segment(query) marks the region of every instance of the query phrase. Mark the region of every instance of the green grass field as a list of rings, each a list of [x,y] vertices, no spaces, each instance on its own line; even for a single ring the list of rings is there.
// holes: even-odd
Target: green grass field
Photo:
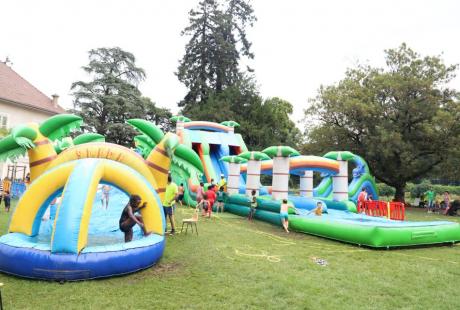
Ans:
[[[60,284],[51,282],[25,280],[0,274],[0,282],[4,283],[2,290],[4,309],[239,309],[460,309],[460,245],[425,248],[388,250],[372,250],[298,233],[284,234],[280,228],[261,222],[248,223],[245,219],[231,214],[223,214],[210,219],[199,219],[199,236],[180,234],[168,237],[165,253],[159,264],[150,269],[127,276],[101,280]],[[460,222],[459,216],[454,218],[425,213],[420,210],[409,210],[408,220],[450,220]],[[2,210],[0,214],[0,222],[2,233],[6,232],[9,215]],[[192,214],[192,210],[179,209],[177,223]],[[316,258],[326,259],[327,265],[322,267],[315,262]]]

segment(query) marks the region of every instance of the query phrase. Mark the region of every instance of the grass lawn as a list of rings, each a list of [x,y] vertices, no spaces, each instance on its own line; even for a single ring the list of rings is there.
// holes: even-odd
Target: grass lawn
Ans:
[[[6,309],[250,309],[255,308],[278,309],[460,309],[460,245],[425,248],[390,250],[372,250],[298,233],[284,234],[280,228],[261,222],[248,223],[244,218],[225,213],[212,219],[199,219],[199,236],[180,234],[168,237],[165,253],[159,264],[153,268],[127,276],[102,280],[60,284],[53,282],[25,280],[1,274],[3,303]],[[460,222],[460,216],[455,218],[425,213],[419,210],[408,210],[407,215],[409,220],[448,220]],[[9,215],[2,210],[0,214],[0,227],[2,233],[6,232]],[[179,209],[177,221],[192,214],[192,210]],[[322,266],[315,263],[314,258],[326,259],[328,265]]]

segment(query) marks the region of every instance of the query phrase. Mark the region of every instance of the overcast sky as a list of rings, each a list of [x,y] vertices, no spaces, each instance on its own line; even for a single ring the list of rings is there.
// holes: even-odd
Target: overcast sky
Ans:
[[[460,63],[460,0],[412,1],[325,0],[317,1],[287,0],[280,1],[254,0],[253,5],[258,20],[253,28],[247,30],[248,35],[253,44],[255,59],[249,62],[253,66],[262,97],[281,97],[291,102],[295,109],[294,120],[300,120],[309,98],[315,97],[319,85],[335,83],[343,77],[345,69],[355,65],[358,61],[383,66],[383,50],[397,47],[404,41],[412,48],[423,55],[437,55],[443,53],[444,61],[449,64]],[[54,93],[61,95],[60,104],[67,108],[73,106],[69,88],[72,82],[88,78],[80,68],[88,62],[87,51],[93,48],[118,46],[134,54],[138,65],[146,70],[147,78],[140,86],[143,93],[161,106],[177,111],[176,103],[182,99],[186,91],[174,75],[187,39],[180,36],[180,32],[189,23],[187,13],[198,4],[198,0],[147,0],[103,1],[91,0],[65,1],[1,0],[0,5],[0,61],[9,56],[16,71],[48,96]],[[460,90],[460,77],[451,85]]]

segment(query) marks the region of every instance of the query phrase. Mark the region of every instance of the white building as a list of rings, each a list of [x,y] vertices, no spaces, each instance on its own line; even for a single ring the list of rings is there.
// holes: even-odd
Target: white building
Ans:
[[[20,124],[32,122],[41,122],[54,115],[65,112],[65,110],[58,105],[58,96],[53,94],[51,99],[23,78],[5,63],[0,61],[0,129],[10,129]],[[19,179],[23,179],[28,171],[28,157],[20,158],[14,163],[10,162],[0,163],[0,178],[2,179],[7,176],[11,178]]]

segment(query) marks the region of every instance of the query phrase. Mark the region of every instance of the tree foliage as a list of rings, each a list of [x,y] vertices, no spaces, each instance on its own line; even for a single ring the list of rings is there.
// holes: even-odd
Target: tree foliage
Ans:
[[[263,100],[255,88],[254,84],[250,81],[245,81],[243,86],[240,82],[236,85],[228,87],[222,92],[218,93],[212,93],[206,102],[202,104],[193,106],[187,110],[184,109],[184,114],[196,120],[206,120],[218,122],[230,120],[236,120],[240,125],[242,135],[249,149],[254,150],[261,150],[271,145],[288,145],[296,148],[301,139],[301,133],[289,116],[293,114],[293,107],[289,102],[276,97]]]
[[[254,57],[250,50],[251,44],[246,36],[246,27],[251,26],[256,19],[251,5],[245,0],[228,0],[221,2],[214,0],[202,0],[197,7],[189,12],[189,25],[182,31],[182,35],[190,37],[185,53],[180,62],[177,73],[178,79],[188,88],[188,92],[179,106],[187,108],[199,104],[204,104],[212,93],[220,93],[227,87],[235,85],[244,76],[239,67],[240,55],[250,58]]]
[[[284,144],[295,147],[300,139],[300,132],[295,125],[288,117],[292,114],[292,105],[288,102],[278,98],[263,99],[259,94],[252,74],[253,70],[248,67],[243,70],[241,64],[242,58],[252,59],[251,44],[246,35],[246,29],[252,26],[256,19],[253,9],[248,0],[202,0],[196,9],[189,11],[189,26],[185,28],[182,34],[191,37],[186,46],[186,52],[180,63],[177,74],[178,78],[188,88],[188,92],[183,101],[178,105],[182,107],[182,113],[193,119],[213,121],[219,122],[229,120],[234,120],[241,124],[243,136],[250,149],[259,150],[271,145]]]
[[[459,142],[460,126],[460,107],[458,93],[447,86],[456,73],[457,65],[446,65],[439,56],[431,56],[423,57],[403,44],[398,49],[385,50],[386,68],[375,68],[363,65],[347,70],[345,78],[336,85],[321,87],[316,98],[312,100],[312,106],[304,112],[310,123],[307,127],[309,143],[305,146],[305,150],[324,151],[334,149],[350,150],[362,156],[367,160],[374,175],[380,180],[396,189],[395,198],[403,201],[405,184],[410,180],[426,175],[437,165],[446,161],[451,155],[451,148],[456,148]]]
[[[143,96],[138,88],[138,84],[145,79],[145,73],[143,69],[136,66],[134,55],[119,48],[101,48],[89,50],[89,65],[82,67],[91,77],[90,81],[77,81],[72,84],[71,89],[73,91],[75,112],[83,117],[85,124],[85,130],[105,135],[107,141],[123,145],[132,145],[135,132],[125,121],[131,118],[143,118],[154,122],[165,129],[169,129],[171,125],[169,121],[171,114],[167,109],[159,108],[148,98]]]

